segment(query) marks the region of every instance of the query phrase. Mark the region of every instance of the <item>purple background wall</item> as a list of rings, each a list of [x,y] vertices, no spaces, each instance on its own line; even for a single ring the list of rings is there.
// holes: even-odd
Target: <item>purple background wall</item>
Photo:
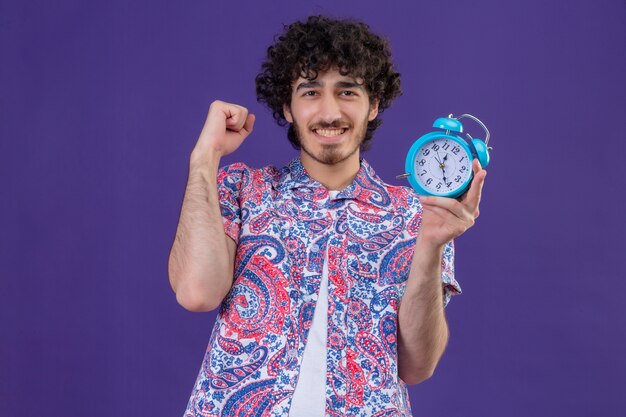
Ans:
[[[571,0],[387,2],[370,1],[262,2],[156,1],[64,2],[0,0],[0,180],[2,184],[0,227],[0,416],[181,416],[209,339],[213,314],[191,314],[178,306],[167,280],[167,259],[175,231],[186,180],[188,159],[211,101],[218,98],[248,106],[258,117],[254,133],[226,163],[241,160],[253,166],[283,163],[296,156],[283,132],[255,100],[253,80],[267,46],[285,23],[316,13],[362,18],[391,40],[398,69],[403,75],[404,95],[387,111],[367,158],[387,182],[396,183],[409,145],[440,116],[469,112],[482,118],[492,130],[494,149],[478,225],[457,241],[457,275],[465,294],[452,300],[447,312],[453,337],[434,378],[410,389],[415,416],[622,416],[626,407],[626,316],[622,309],[626,287],[624,202],[626,85],[626,3],[622,0]]]

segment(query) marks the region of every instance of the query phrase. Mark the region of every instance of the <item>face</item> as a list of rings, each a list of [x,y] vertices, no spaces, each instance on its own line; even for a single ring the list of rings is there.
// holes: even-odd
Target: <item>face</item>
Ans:
[[[361,81],[348,76],[341,75],[337,70],[331,70],[319,74],[315,80],[309,80],[301,77],[292,84],[291,106],[284,106],[284,118],[294,126],[303,154],[317,162],[327,165],[333,165],[344,161],[351,157],[358,158],[360,146],[365,135],[368,122],[374,119],[378,113],[378,103],[371,104],[366,90]]]

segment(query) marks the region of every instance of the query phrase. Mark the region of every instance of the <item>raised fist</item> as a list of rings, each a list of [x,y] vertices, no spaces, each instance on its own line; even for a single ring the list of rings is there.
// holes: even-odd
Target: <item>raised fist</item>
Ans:
[[[251,132],[253,128],[255,117],[253,114],[249,114],[246,108],[238,105],[216,100],[211,105],[203,129],[192,153],[193,157],[202,158],[212,153],[217,153],[218,156],[224,156],[234,152]]]

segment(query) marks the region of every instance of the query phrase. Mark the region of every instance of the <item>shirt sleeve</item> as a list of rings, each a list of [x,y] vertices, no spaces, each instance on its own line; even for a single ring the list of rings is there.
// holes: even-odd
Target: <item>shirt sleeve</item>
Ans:
[[[443,287],[443,294],[444,308],[448,304],[452,296],[461,294],[461,288],[455,278],[454,265],[454,242],[450,241],[445,245],[442,257],[441,270],[442,272],[441,279]]]
[[[237,243],[239,243],[239,237],[242,223],[241,216],[241,196],[249,170],[245,164],[241,163],[236,163],[220,168],[217,176],[218,192],[221,214],[225,233]]]

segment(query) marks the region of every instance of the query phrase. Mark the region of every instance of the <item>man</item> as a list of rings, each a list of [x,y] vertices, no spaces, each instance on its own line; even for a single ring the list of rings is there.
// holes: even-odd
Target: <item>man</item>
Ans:
[[[405,384],[415,384],[431,376],[449,338],[444,309],[451,294],[461,292],[453,276],[453,240],[474,224],[486,172],[475,162],[473,183],[467,194],[459,200],[417,196],[410,188],[385,185],[361,156],[380,123],[379,114],[400,94],[399,75],[392,68],[388,44],[361,22],[314,17],[290,25],[270,50],[257,81],[257,98],[268,105],[279,124],[289,124],[288,140],[300,151],[299,158],[282,168],[252,169],[243,164],[233,164],[218,171],[220,158],[235,151],[252,131],[255,117],[241,106],[215,100],[191,157],[188,184],[169,264],[170,281],[179,303],[191,311],[209,311],[221,305],[209,346],[186,411],[186,416],[411,416]]]

